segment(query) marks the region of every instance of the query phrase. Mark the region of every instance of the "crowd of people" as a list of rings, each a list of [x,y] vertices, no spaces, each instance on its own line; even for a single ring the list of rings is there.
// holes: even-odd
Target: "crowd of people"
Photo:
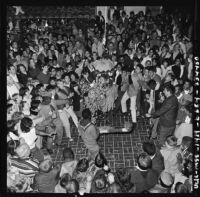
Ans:
[[[54,27],[50,28],[43,23],[32,22],[28,25],[22,27],[16,39],[9,29],[7,44],[7,192],[73,193],[192,193],[192,97],[193,91],[192,82],[193,78],[192,31],[192,24],[189,16],[185,16],[178,12],[169,14],[164,12],[155,16],[151,16],[151,11],[147,10],[145,15],[142,11],[136,14],[132,11],[128,17],[125,11],[115,10],[111,20],[105,25],[105,20],[100,11],[95,19],[95,25],[88,28],[86,32],[74,23],[70,34],[61,29],[59,34],[54,34]],[[138,157],[134,168],[111,169],[107,160],[101,152],[98,142],[100,131],[96,124],[98,118],[104,118],[109,126],[111,118],[117,113],[131,117],[132,133],[136,129],[137,117],[147,118],[151,127],[149,131],[149,140],[143,143],[143,151]],[[76,129],[77,135],[83,140],[89,156],[77,160],[73,150],[69,147],[65,147],[63,151],[63,163],[56,165],[52,159],[53,147],[60,147],[64,134],[72,143],[72,123]]]

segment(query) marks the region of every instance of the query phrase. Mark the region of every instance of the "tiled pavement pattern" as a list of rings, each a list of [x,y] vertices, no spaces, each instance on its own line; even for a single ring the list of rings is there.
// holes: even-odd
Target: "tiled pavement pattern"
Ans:
[[[98,141],[102,152],[108,160],[108,163],[112,170],[117,170],[115,169],[123,167],[130,168],[135,165],[135,161],[138,155],[142,150],[142,142],[147,139],[147,128],[149,127],[147,119],[139,117],[137,120],[137,126],[134,132],[128,134],[124,133],[120,134],[111,134],[101,135]],[[81,138],[78,137],[77,130],[73,124],[72,129],[72,137],[74,140],[73,142],[69,142],[69,141],[64,135],[60,149],[54,149],[54,153],[52,156],[56,164],[57,163],[62,163],[63,160],[62,155],[62,150],[66,147],[71,147],[73,150],[77,159],[81,158],[87,155],[85,146]],[[117,114],[112,117],[111,124],[115,127],[122,128],[124,121],[130,120],[130,117],[125,117],[121,114]],[[97,125],[105,125],[105,121],[101,119],[102,120],[98,120]]]

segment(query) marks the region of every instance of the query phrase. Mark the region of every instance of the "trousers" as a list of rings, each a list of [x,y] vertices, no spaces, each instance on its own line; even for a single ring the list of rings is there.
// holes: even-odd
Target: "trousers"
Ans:
[[[127,93],[127,91],[126,91],[123,96],[121,102],[122,111],[123,113],[127,112],[127,107],[126,102],[130,97],[131,102],[130,107],[131,112],[132,122],[136,123],[136,100],[137,96],[129,97]]]

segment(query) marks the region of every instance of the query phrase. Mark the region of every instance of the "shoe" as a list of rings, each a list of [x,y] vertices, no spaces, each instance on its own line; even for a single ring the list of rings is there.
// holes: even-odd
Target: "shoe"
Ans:
[[[132,123],[132,129],[131,127],[130,132],[133,132],[135,130],[137,123]]]
[[[53,154],[53,150],[51,149],[47,149],[47,150],[50,155]]]
[[[75,141],[71,138],[69,138],[69,140],[70,142]]]
[[[127,116],[128,114],[128,112],[124,112],[123,114],[122,112],[123,116]]]

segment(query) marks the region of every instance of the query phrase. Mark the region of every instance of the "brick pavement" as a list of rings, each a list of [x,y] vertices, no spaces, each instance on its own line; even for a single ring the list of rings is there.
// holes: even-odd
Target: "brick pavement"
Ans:
[[[125,133],[119,134],[111,134],[101,135],[98,141],[102,152],[104,154],[108,161],[109,166],[114,170],[118,168],[124,167],[129,168],[133,167],[135,165],[135,161],[138,155],[142,150],[142,142],[147,139],[147,128],[149,127],[147,119],[139,117],[137,121],[137,126],[135,130],[130,134]],[[73,124],[72,129],[72,137],[74,140],[73,142],[69,142],[67,138],[64,135],[60,149],[53,149],[54,153],[52,156],[55,162],[56,163],[60,163],[63,161],[62,154],[62,150],[66,147],[71,147],[73,150],[77,159],[78,159],[87,155],[85,146],[84,145],[82,139],[78,137],[77,130]],[[126,121],[130,120],[130,117],[125,117],[121,114],[117,114],[112,117],[111,124],[115,127],[122,128],[125,120]],[[97,125],[105,126],[105,120],[100,119],[102,120],[98,120]]]

